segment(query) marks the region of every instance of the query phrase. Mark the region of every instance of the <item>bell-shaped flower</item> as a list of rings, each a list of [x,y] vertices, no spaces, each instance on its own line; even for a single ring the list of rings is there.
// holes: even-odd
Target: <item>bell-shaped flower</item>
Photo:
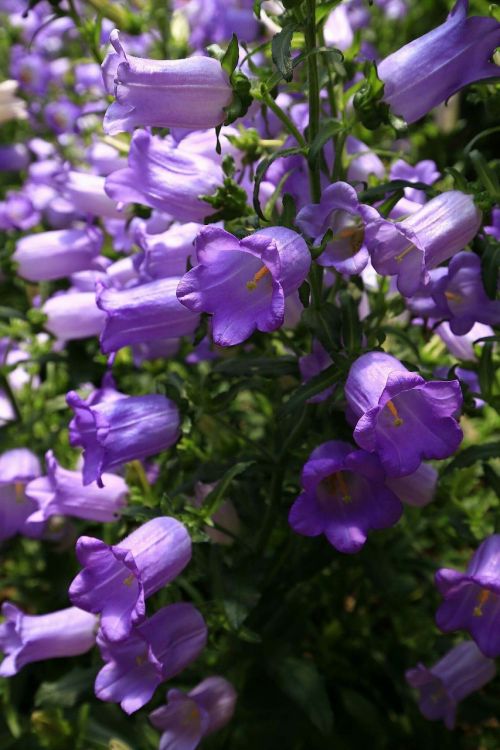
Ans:
[[[27,448],[19,448],[7,451],[0,456],[0,542],[20,533],[29,537],[39,537],[43,531],[44,524],[28,522],[28,518],[36,509],[36,504],[27,496],[25,491],[26,485],[41,474],[41,469],[38,457]]]
[[[94,267],[94,262],[100,252],[103,241],[103,234],[95,227],[89,226],[84,229],[66,229],[32,234],[22,237],[16,244],[16,249],[11,259],[18,264],[17,273],[24,279],[34,282],[61,279],[79,271],[83,271]]]
[[[428,720],[443,720],[447,728],[451,730],[455,727],[457,704],[467,696],[480,689],[495,676],[496,670],[494,662],[484,656],[473,642],[468,641],[460,643],[449,651],[443,658],[430,668],[420,664],[406,672],[406,679],[410,686],[419,690],[419,709]]]
[[[451,632],[457,630],[465,630],[469,632],[484,655],[494,659],[500,655],[500,534],[494,534],[483,541],[473,556],[465,573],[445,568],[438,570],[435,577],[437,587],[444,600],[438,609],[436,615],[436,623],[443,632]]]
[[[119,32],[115,29],[111,32],[110,42],[114,50],[108,54],[102,66],[104,83],[108,93],[114,93],[116,101],[111,104],[105,115],[103,126],[106,133],[113,134],[125,131],[130,131],[139,126],[194,129],[205,129],[219,126],[226,118],[225,109],[234,98],[229,78],[218,60],[203,56],[194,56],[187,59],[173,60],[161,60],[143,59],[126,54],[120,40]]]
[[[38,508],[29,517],[30,522],[42,522],[55,515],[68,516],[102,522],[111,522],[119,518],[120,512],[126,503],[128,488],[123,478],[115,474],[104,474],[102,478],[105,487],[100,487],[94,482],[84,487],[81,472],[68,470],[59,465],[54,456],[50,450],[46,455],[47,475],[33,480],[26,486],[26,496],[37,504]]]
[[[401,502],[385,482],[386,475],[377,457],[342,441],[331,441],[321,445],[313,451],[303,468],[301,479],[303,490],[291,508],[288,519],[293,531],[306,536],[317,536],[324,533],[330,544],[342,553],[354,553],[359,551],[366,541],[368,532],[393,526],[403,514]]]
[[[71,445],[84,447],[83,483],[87,485],[96,480],[102,486],[101,475],[105,470],[136,459],[146,458],[166,450],[174,444],[179,437],[180,418],[177,406],[163,395],[155,394],[119,398],[95,404],[91,404],[81,399],[76,392],[72,391],[67,394],[68,405],[75,411],[69,427]]]
[[[184,224],[175,223],[162,233],[149,233],[141,229],[136,232],[135,240],[143,252],[135,256],[135,265],[143,281],[152,281],[157,279],[181,276],[185,273],[189,257],[195,255],[194,244],[195,239],[203,225],[193,222],[188,222]]]
[[[207,629],[203,618],[196,608],[189,603],[178,603],[162,608],[151,617],[136,626],[125,640],[118,643],[110,641],[100,630],[98,637],[98,644],[103,658],[107,663],[98,673],[95,684],[96,697],[104,701],[120,703],[123,710],[128,714],[135,712],[149,701],[158,685],[178,674],[197,658],[205,646],[207,639]]]
[[[101,614],[101,629],[106,639],[113,642],[127,639],[133,627],[145,619],[145,600],[175,578],[185,567],[191,559],[191,540],[184,525],[170,517],[157,517],[141,526],[116,545],[109,546],[99,539],[83,536],[78,539],[76,549],[78,559],[83,568],[70,585],[69,596],[73,604],[89,612]]]
[[[500,44],[500,24],[492,17],[467,17],[469,0],[457,0],[446,21],[431,31],[407,44],[378,63],[378,75],[385,85],[383,98],[394,114],[403,117],[407,123],[413,123],[438,105],[469,84],[498,76],[498,68],[491,59],[495,50]]]
[[[417,507],[423,507],[429,504],[434,498],[437,486],[439,476],[437,471],[432,465],[422,463],[416,471],[405,476],[399,477],[387,477],[386,484],[400,499],[405,504]]]
[[[0,666],[0,677],[12,677],[28,663],[54,658],[80,655],[91,649],[95,643],[98,624],[97,617],[83,610],[73,607],[43,615],[26,615],[18,607],[6,601],[2,606],[2,614],[5,619],[0,625],[0,650],[6,654]]]
[[[377,351],[364,354],[352,364],[346,383],[345,393],[350,412],[357,421],[354,432],[354,439],[362,449],[377,454],[388,476],[401,477],[415,472],[424,459],[443,459],[452,455],[461,443],[463,435],[457,420],[462,404],[462,393],[458,381],[426,381],[418,374],[407,370],[397,359],[386,353]]]
[[[256,329],[263,332],[271,332],[283,325],[284,318],[285,298],[297,290],[306,277],[310,266],[310,256],[306,243],[300,235],[284,227],[271,227],[261,230],[242,240],[217,227],[206,227],[198,235],[195,242],[198,264],[181,279],[177,289],[177,296],[181,303],[194,312],[206,312],[212,314],[212,334],[215,343],[222,346],[238,345],[249,338]]]
[[[213,676],[205,679],[186,694],[178,689],[169,690],[167,694],[167,705],[159,707],[149,714],[150,722],[162,733],[160,741],[159,750],[194,750],[204,737],[224,727],[231,719],[234,713],[237,696],[234,687],[225,679],[219,676]]]
[[[57,338],[64,341],[86,338],[99,335],[102,330],[106,316],[97,306],[94,292],[82,292],[70,290],[66,292],[60,292],[49,298],[40,309],[48,317],[44,324],[45,328]]]

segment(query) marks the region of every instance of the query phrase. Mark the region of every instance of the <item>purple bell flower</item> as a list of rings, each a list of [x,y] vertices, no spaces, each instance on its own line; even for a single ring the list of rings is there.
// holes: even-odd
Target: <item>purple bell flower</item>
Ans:
[[[15,229],[25,231],[36,225],[40,220],[40,214],[36,209],[31,200],[28,196],[21,193],[11,192],[6,195],[6,200],[0,202],[0,230],[5,231]]]
[[[160,707],[149,714],[150,720],[154,727],[163,732],[160,741],[159,750],[194,750],[204,737],[224,727],[231,719],[234,713],[237,697],[234,687],[226,680],[219,676],[212,676],[204,680],[186,694],[178,689],[169,690],[167,694],[167,705]]]
[[[332,359],[318,340],[314,339],[312,343],[312,349],[311,354],[299,358],[299,366],[300,372],[303,382],[307,382],[333,364]],[[330,397],[335,389],[335,384],[307,400],[307,403],[319,403],[324,401]]]
[[[194,244],[195,238],[203,227],[199,223],[189,222],[185,224],[174,224],[164,232],[156,234],[150,234],[145,231],[139,230],[136,234],[135,239],[144,252],[136,257],[136,267],[144,280],[151,281],[156,279],[181,276],[186,272],[188,258],[195,255]]]
[[[391,180],[403,180],[409,182],[421,182],[428,185],[434,184],[441,176],[434,161],[430,160],[424,160],[419,162],[413,166],[399,158],[391,167],[389,176]],[[406,199],[423,205],[427,201],[427,197],[424,191],[408,187],[403,189]]]
[[[123,478],[114,474],[103,474],[104,488],[99,488],[95,482],[83,487],[82,472],[66,470],[58,464],[52,451],[48,451],[46,455],[47,476],[40,477],[30,482],[26,489],[26,495],[37,504],[38,508],[29,518],[30,522],[45,521],[52,516],[57,515],[76,517],[101,522],[111,522],[119,518],[121,509],[125,506],[129,488]]]
[[[393,526],[401,518],[402,506],[396,495],[385,485],[385,473],[377,456],[354,448],[350,444],[340,441],[331,441],[321,445],[312,452],[302,471],[301,481],[304,489],[291,508],[288,519],[291,527],[297,533],[307,536],[317,536],[324,533],[331,545],[341,552],[351,554],[359,551],[366,541],[369,531]]]
[[[119,33],[116,29],[111,32],[110,42],[115,51],[108,54],[102,66],[105,85],[108,93],[114,93],[116,100],[107,110],[103,123],[104,131],[110,134],[133,130],[136,126],[152,126],[173,128],[204,129],[220,125],[226,118],[225,109],[233,99],[232,88],[227,74],[216,59],[201,56],[180,60],[154,60],[137,58],[126,54],[120,41]]]
[[[25,489],[26,485],[41,474],[40,463],[36,455],[26,448],[19,448],[7,451],[0,456],[0,542],[5,540],[19,533],[29,537],[39,538],[43,531],[44,523],[29,523],[27,520],[31,513],[36,510],[36,504],[26,496]]]
[[[450,569],[443,568],[437,571],[435,578],[437,587],[444,600],[438,609],[436,615],[436,623],[443,632],[450,632],[463,629],[469,632],[485,656],[495,658],[500,655],[500,535],[495,534],[483,541],[473,556],[465,573]]]
[[[482,338],[494,335],[493,329],[489,326],[479,323],[475,323],[471,330],[466,334],[462,336],[458,336],[452,333],[448,322],[445,321],[435,328],[435,332],[442,340],[451,354],[456,358],[468,361],[477,361],[478,358],[474,349],[475,342]]]
[[[106,312],[107,317],[101,337],[101,350],[105,353],[116,351],[125,346],[161,339],[170,339],[192,334],[199,324],[199,315],[188,310],[177,300],[176,291],[180,279],[173,277],[154,281],[127,289],[119,290],[107,288],[101,283],[97,284],[97,306]]]
[[[83,569],[72,582],[69,589],[69,596],[72,603],[88,612],[101,614],[101,630],[106,639],[113,642],[127,639],[135,625],[144,621],[146,615],[145,600],[179,575],[191,559],[191,540],[184,525],[170,517],[157,517],[141,526],[116,545],[109,546],[99,539],[85,536],[79,538],[76,545],[76,554]]]
[[[21,171],[26,169],[30,162],[30,157],[29,152],[25,145],[21,143],[0,146],[0,172],[9,171]]]
[[[419,690],[419,709],[428,720],[443,720],[448,729],[454,730],[457,705],[465,697],[481,688],[495,676],[496,670],[494,662],[490,659],[485,658],[473,642],[467,641],[459,644],[450,650],[443,658],[430,668],[426,668],[422,663],[406,672],[406,679],[410,686]]]
[[[198,155],[193,156],[163,140],[143,130],[139,130],[134,133],[131,143],[127,168],[111,173],[106,179],[106,191],[109,196],[120,203],[139,203],[164,211],[178,221],[203,223],[204,219],[213,212],[213,208],[199,197],[203,195],[212,195],[223,182],[223,174],[220,166],[209,159]]]
[[[95,227],[89,226],[84,229],[65,229],[28,235],[21,238],[16,244],[16,250],[11,259],[18,264],[18,273],[22,278],[34,282],[59,279],[66,277],[75,272],[91,268],[101,249],[103,242],[103,234]]]
[[[489,235],[500,241],[500,207],[494,207],[492,210],[491,220],[492,224],[484,227],[484,232]]]
[[[61,100],[52,101],[47,104],[44,110],[44,114],[45,120],[48,126],[55,134],[59,135],[63,133],[70,133],[75,132],[77,120],[82,113],[81,108],[74,103],[67,99],[59,99]]]
[[[75,414],[70,423],[70,441],[73,446],[83,446],[84,453],[83,484],[87,485],[94,481],[103,487],[101,476],[104,471],[132,460],[145,458],[166,450],[176,442],[180,435],[179,425],[180,421],[178,407],[163,395],[155,394],[140,396],[128,396],[95,404],[90,404],[81,399],[76,392],[72,391],[67,394],[67,402]]]
[[[119,211],[114,201],[106,194],[105,187],[106,178],[95,174],[73,170],[65,170],[55,176],[54,182],[60,191],[62,196],[72,203],[76,210],[81,214],[96,217],[123,219],[125,215]]]
[[[366,144],[352,136],[348,136],[346,142],[346,151],[350,158],[347,174],[347,177],[350,182],[367,182],[371,174],[381,179],[385,176],[385,168],[383,163],[380,159]]]
[[[206,312],[212,314],[212,331],[214,342],[222,347],[239,344],[249,338],[256,329],[265,332],[272,332],[284,324],[284,298],[296,291],[307,275],[310,265],[310,255],[305,241],[296,233],[283,227],[271,227],[261,230],[242,240],[217,227],[205,227],[195,241],[198,264],[181,279],[177,291],[178,299],[193,312]]]
[[[402,117],[409,123],[413,123],[456,92],[474,82],[498,76],[498,67],[490,60],[496,48],[500,45],[500,25],[494,18],[478,17],[467,18],[469,0],[458,0],[445,22],[431,31],[407,44],[381,61],[378,66],[378,76],[385,83],[384,99],[394,114]]]
[[[106,316],[97,306],[94,292],[81,292],[68,290],[68,292],[58,293],[47,300],[41,310],[47,317],[44,327],[57,338],[64,341],[86,338],[99,335],[102,330]]]
[[[6,655],[0,666],[0,677],[10,677],[16,674],[28,663],[54,658],[75,656],[85,653],[95,645],[98,624],[97,617],[80,609],[73,607],[43,615],[26,615],[18,607],[6,601],[2,606],[2,613],[6,620],[0,624],[0,648]]]
[[[434,286],[432,295],[436,303],[440,308],[448,311],[449,322],[451,331],[458,336],[467,334],[476,322],[494,326],[500,325],[500,301],[491,300],[486,294],[482,279],[480,258],[472,252],[460,252],[451,259],[448,268],[448,274],[439,280]]]
[[[363,355],[352,364],[346,383],[345,394],[349,408],[357,421],[353,437],[360,447],[367,451],[378,454],[383,467],[389,476],[400,477],[416,472],[423,459],[443,459],[449,457],[458,449],[464,435],[456,419],[462,405],[462,394],[458,381],[426,381],[418,374],[407,370],[397,359],[386,353],[374,351]]]
[[[429,504],[434,498],[437,486],[439,476],[437,470],[429,464],[422,463],[416,471],[406,476],[400,477],[387,477],[386,484],[400,499],[405,504],[417,507],[423,507]]]
[[[178,674],[197,658],[205,646],[207,639],[207,629],[203,618],[196,608],[188,603],[177,603],[163,608],[134,628],[126,640],[118,643],[111,642],[100,632],[98,636],[98,644],[103,658],[107,663],[97,675],[95,686],[96,697],[104,701],[119,702],[123,710],[128,714],[135,712],[149,701],[158,685]]]
[[[324,251],[316,260],[319,265],[333,267],[340,273],[355,275],[361,273],[370,258],[365,242],[365,228],[367,224],[379,220],[381,215],[372,207],[360,203],[353,187],[344,182],[337,182],[332,184],[322,192],[320,203],[304,206],[297,215],[296,223],[303,233],[314,239],[314,245],[319,246],[327,230],[332,230],[333,234]]]
[[[396,275],[398,289],[404,296],[412,296],[417,292],[422,283],[427,283],[429,270],[437,266],[465,247],[475,236],[481,224],[481,213],[475,205],[472,196],[456,191],[449,191],[438,195],[402,221],[395,223],[382,219],[370,223],[366,230],[366,243],[370,250],[372,263],[376,271],[383,275]]]

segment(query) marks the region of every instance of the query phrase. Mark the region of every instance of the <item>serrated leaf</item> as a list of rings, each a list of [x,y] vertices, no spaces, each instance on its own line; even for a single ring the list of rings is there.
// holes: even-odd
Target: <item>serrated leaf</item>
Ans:
[[[294,32],[297,28],[295,24],[286,24],[280,32],[273,37],[271,46],[272,54],[272,59],[281,75],[285,81],[290,82],[293,76],[293,68],[291,54],[291,44]]]
[[[273,666],[272,671],[280,688],[307,716],[313,725],[326,737],[330,735],[333,724],[333,714],[325,687],[323,679],[314,663],[292,657],[288,657]]]

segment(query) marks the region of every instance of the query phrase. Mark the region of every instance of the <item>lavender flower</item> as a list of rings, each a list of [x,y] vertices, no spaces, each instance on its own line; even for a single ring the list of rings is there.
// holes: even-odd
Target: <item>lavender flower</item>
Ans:
[[[106,401],[96,404],[90,404],[81,399],[76,392],[72,391],[67,394],[68,405],[73,409],[75,414],[70,424],[70,443],[84,448],[83,484],[88,485],[95,480],[102,487],[101,475],[105,470],[132,460],[145,458],[165,450],[172,446],[179,438],[179,413],[176,405],[164,396],[158,394],[126,397]]]
[[[436,585],[444,600],[438,609],[436,615],[436,623],[443,633],[463,629],[469,632],[485,656],[495,658],[500,655],[500,535],[496,534],[483,541],[473,556],[464,574],[452,569],[441,568],[436,574]]]
[[[462,404],[462,395],[458,381],[426,381],[416,373],[410,372],[395,358],[383,352],[370,352],[359,357],[351,367],[345,387],[345,393],[348,405],[357,421],[354,432],[354,439],[363,450],[377,453],[388,476],[400,477],[416,472],[423,459],[442,459],[454,454],[464,437],[456,419]]]
[[[133,627],[146,619],[145,600],[176,577],[185,567],[191,559],[191,540],[185,527],[173,518],[157,517],[141,526],[116,545],[110,546],[95,538],[83,536],[78,539],[76,549],[78,559],[83,568],[70,585],[69,594],[72,603],[89,612],[101,614],[100,626],[105,639],[113,642],[128,639]]]
[[[108,54],[102,66],[105,85],[109,94],[113,92],[116,100],[107,110],[103,125],[105,132],[113,134],[141,126],[154,126],[174,128],[199,129],[210,128],[222,124],[226,117],[225,108],[232,102],[233,94],[229,79],[218,60],[206,57],[193,57],[181,60],[154,60],[137,58],[126,54],[120,41],[119,33],[116,29],[111,32],[110,42],[115,51]]]
[[[91,649],[96,641],[97,618],[89,613],[73,607],[43,615],[26,615],[18,607],[6,601],[2,606],[2,613],[6,620],[0,624],[0,648],[6,655],[0,666],[0,677],[9,677],[18,673],[26,664],[47,659],[80,655]]]
[[[18,171],[25,170],[28,166],[30,162],[30,157],[29,152],[25,145],[21,143],[0,146],[0,172],[9,171]],[[0,110],[2,106],[1,84],[0,87]]]
[[[462,642],[453,648],[439,661],[432,668],[426,668],[422,663],[406,672],[406,679],[410,686],[419,690],[419,707],[423,715],[430,720],[437,720],[442,719],[448,729],[454,730],[457,705],[463,698],[481,688],[495,676],[496,672],[495,665],[493,661],[484,657],[473,642]]]
[[[84,229],[65,229],[28,235],[20,239],[16,244],[16,249],[12,258],[18,265],[18,273],[23,278],[34,282],[59,279],[63,278],[75,272],[91,268],[102,247],[103,235],[97,228],[89,226]]]
[[[366,242],[370,250],[372,263],[376,271],[383,275],[396,275],[398,289],[404,296],[411,296],[417,292],[421,284],[427,282],[428,278],[427,272],[464,248],[472,239],[478,231],[481,221],[481,213],[475,205],[472,196],[456,191],[448,191],[437,196],[401,222],[395,223],[382,219],[370,223],[366,230]]]
[[[164,211],[178,221],[203,223],[204,219],[213,212],[211,206],[199,197],[203,195],[212,195],[223,181],[222,167],[209,159],[198,155],[192,156],[171,144],[142,130],[138,130],[133,136],[130,148],[127,168],[111,173],[106,179],[106,192],[111,198],[122,203],[140,203]]]
[[[304,382],[307,382],[333,364],[332,359],[318,340],[314,339],[312,343],[312,349],[311,354],[299,358],[299,367],[301,376]],[[335,389],[335,385],[333,385],[309,399],[307,403],[319,403],[324,401],[330,397]]]
[[[186,694],[179,690],[173,689],[167,692],[167,705],[160,707],[149,714],[150,722],[163,733],[160,740],[159,750],[194,750],[204,737],[224,727],[231,719],[234,712],[237,696],[232,684],[220,676],[214,676],[205,679],[194,688]]]
[[[216,227],[206,227],[199,233],[195,244],[199,264],[182,278],[177,289],[178,299],[193,312],[206,312],[212,314],[212,332],[215,343],[222,346],[236,345],[246,340],[256,329],[265,332],[274,331],[284,323],[284,299],[298,288],[307,275],[310,264],[310,256],[306,243],[297,233],[282,227],[272,227],[261,230],[240,241],[224,230]]]
[[[174,224],[164,232],[151,234],[144,231],[138,231],[136,235],[136,241],[144,252],[136,257],[136,267],[144,280],[151,281],[156,279],[182,276],[186,270],[188,258],[195,254],[194,245],[195,238],[202,228],[200,224],[192,222],[184,224]]]
[[[43,521],[55,515],[69,516],[103,522],[111,522],[118,518],[121,510],[126,503],[128,488],[122,477],[112,474],[104,474],[102,478],[105,485],[102,489],[94,483],[83,487],[82,475],[80,471],[72,471],[65,469],[58,464],[51,450],[46,454],[47,476],[40,477],[30,482],[26,489],[26,496],[34,501],[39,508],[29,518],[30,522]]]
[[[101,351],[108,353],[129,345],[161,339],[170,339],[192,334],[198,325],[200,316],[187,309],[177,300],[176,291],[180,278],[166,278],[119,291],[97,284],[97,306],[106,312],[106,320],[101,337]]]
[[[200,613],[190,603],[178,603],[162,608],[151,617],[135,627],[126,640],[119,643],[110,642],[100,631],[98,638],[98,644],[103,658],[107,663],[97,675],[95,686],[96,697],[104,701],[119,702],[123,710],[128,714],[135,712],[149,701],[158,685],[176,675],[196,659],[206,645],[207,635],[206,625]]]
[[[423,160],[412,166],[400,158],[392,164],[389,175],[391,180],[403,180],[409,182],[421,182],[428,185],[434,184],[441,176],[434,161],[430,160]],[[406,199],[423,205],[427,199],[425,191],[407,187],[403,190]]]
[[[82,113],[80,107],[67,99],[59,99],[61,100],[49,102],[45,108],[44,114],[46,123],[56,134],[69,133],[75,131],[78,118]]]
[[[40,220],[40,215],[30,198],[22,193],[11,192],[6,195],[6,200],[0,202],[0,230],[9,230],[16,229],[25,231],[36,225]]]
[[[71,202],[77,211],[81,214],[106,218],[124,218],[122,214],[118,209],[114,201],[105,192],[105,182],[106,178],[99,175],[73,170],[65,170],[55,176],[54,183],[59,188],[61,195]]]
[[[40,310],[47,316],[44,327],[57,338],[64,341],[86,338],[99,335],[103,327],[106,315],[96,306],[95,292],[79,292],[71,291],[58,293],[47,300]]]
[[[484,232],[489,235],[500,241],[500,207],[495,207],[492,209],[491,220],[492,221],[491,225],[484,226]]]
[[[329,542],[338,550],[345,553],[357,553],[365,543],[369,531],[390,527],[398,521],[402,513],[402,506],[396,495],[385,485],[385,474],[377,457],[362,450],[357,450],[347,443],[340,441],[331,441],[321,445],[313,451],[303,468],[301,480],[304,489],[291,508],[288,519],[293,531],[306,536],[317,536],[324,533]]]
[[[387,57],[378,64],[378,75],[385,85],[384,98],[394,114],[401,116],[409,123],[415,122],[433,108],[470,83],[498,76],[498,68],[491,60],[494,51],[500,44],[500,25],[494,18],[478,17],[467,18],[468,0],[458,0],[445,22],[433,30],[409,43]]]
[[[25,488],[28,483],[40,475],[41,471],[40,463],[36,455],[26,448],[19,448],[7,451],[0,456],[0,541],[4,541],[18,533],[31,537],[39,537],[43,530],[44,523],[31,523],[26,520],[36,508],[36,504],[25,495]]]
[[[422,463],[416,471],[406,476],[398,477],[387,477],[386,484],[400,499],[405,504],[417,507],[423,507],[429,504],[434,498],[437,486],[438,478],[438,471],[431,465]]]

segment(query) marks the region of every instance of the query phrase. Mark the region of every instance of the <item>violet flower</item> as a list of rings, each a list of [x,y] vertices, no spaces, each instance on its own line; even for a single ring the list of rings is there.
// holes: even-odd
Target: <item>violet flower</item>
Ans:
[[[194,242],[203,225],[193,222],[182,224],[174,224],[162,233],[149,233],[139,230],[136,234],[135,240],[144,253],[135,256],[136,267],[144,280],[151,281],[156,279],[181,276],[185,273],[189,256],[195,256]]]
[[[94,404],[90,404],[82,399],[76,392],[72,391],[67,394],[67,403],[75,412],[70,424],[70,441],[73,446],[83,446],[84,453],[83,484],[87,485],[94,481],[103,487],[101,475],[104,471],[132,460],[145,458],[166,450],[178,440],[180,433],[179,426],[180,422],[178,409],[174,402],[159,394],[139,396],[130,396]]]
[[[105,187],[106,178],[95,174],[73,170],[65,170],[55,176],[54,183],[60,191],[62,196],[72,203],[76,210],[81,214],[106,218],[124,219],[124,214],[117,207],[114,201],[106,194]]]
[[[5,201],[0,201],[0,230],[4,231],[15,229],[25,231],[36,225],[40,220],[40,214],[29,197],[23,193],[13,192],[9,192],[6,196]]]
[[[31,523],[26,520],[36,508],[36,504],[26,496],[25,489],[26,485],[41,474],[40,463],[36,455],[26,448],[20,448],[7,451],[0,456],[0,542],[5,540],[19,533],[29,537],[39,538],[43,531],[44,523]]]
[[[13,144],[0,146],[0,172],[11,171],[21,171],[26,169],[30,162],[30,155],[26,146],[21,143],[17,143]],[[1,88],[0,86],[0,102],[1,100]]]
[[[315,338],[312,343],[312,350],[310,354],[303,356],[299,358],[299,369],[303,382],[307,382],[333,364],[333,361],[320,342]],[[321,403],[330,397],[335,389],[335,385],[329,387],[307,400],[307,403]]]
[[[402,506],[396,495],[385,485],[385,473],[377,457],[341,441],[331,441],[321,445],[313,451],[303,468],[301,480],[304,491],[297,498],[290,511],[288,519],[291,527],[297,533],[307,536],[317,536],[324,533],[331,545],[341,552],[351,554],[359,551],[366,541],[369,531],[393,526],[401,517]]]
[[[61,99],[48,102],[44,110],[44,114],[45,120],[49,128],[53,130],[58,135],[65,133],[70,133],[75,132],[77,121],[82,112],[80,107],[68,99]]]
[[[457,418],[462,405],[462,394],[458,381],[426,381],[418,374],[407,370],[397,359],[386,353],[374,351],[362,355],[352,365],[346,382],[345,393],[348,405],[357,421],[353,437],[360,447],[367,451],[378,454],[383,467],[389,476],[405,476],[416,471],[424,459],[443,459],[449,457],[458,449],[463,437]]]
[[[438,609],[436,615],[436,623],[443,632],[451,632],[457,630],[465,630],[469,632],[485,656],[495,658],[500,655],[500,535],[496,534],[484,540],[474,554],[465,573],[445,568],[438,570],[435,577],[437,587],[444,600]]]
[[[340,273],[352,275],[359,274],[365,267],[369,259],[369,254],[365,242],[365,228],[367,224],[379,220],[381,215],[372,207],[360,203],[353,187],[344,182],[337,182],[332,184],[322,192],[320,203],[307,205],[300,210],[296,218],[297,225],[303,233],[314,239],[314,245],[318,247],[327,231],[331,230],[333,234],[324,251],[317,259],[317,263],[322,266],[333,267]]]
[[[199,315],[188,310],[177,300],[176,291],[180,278],[161,279],[127,289],[117,290],[105,287],[102,283],[97,283],[97,306],[106,313],[106,321],[100,338],[101,350],[105,353],[116,351],[125,346],[154,340],[178,338],[193,333],[199,323]]]
[[[395,223],[382,219],[369,223],[366,229],[366,243],[370,250],[372,264],[377,272],[383,275],[396,275],[398,289],[404,296],[413,296],[422,284],[428,281],[427,272],[464,248],[473,238],[479,229],[481,222],[481,213],[474,203],[472,196],[456,191],[448,191],[435,197],[402,221]]]
[[[205,195],[212,195],[223,182],[223,173],[220,166],[209,159],[198,155],[193,156],[144,130],[139,130],[134,133],[131,143],[128,160],[128,167],[112,173],[106,178],[105,188],[108,195],[115,200],[125,204],[132,203],[143,204],[165,212],[178,221],[203,223],[204,219],[213,212],[213,208],[199,197]]]
[[[441,176],[434,161],[430,160],[423,160],[417,163],[413,166],[409,164],[402,159],[398,159],[392,164],[389,175],[391,180],[403,180],[409,182],[421,182],[428,185],[434,184]],[[425,191],[407,187],[403,190],[406,199],[423,205],[427,200]]]
[[[381,179],[385,176],[385,168],[383,163],[380,159],[366,144],[352,136],[348,136],[346,142],[346,151],[350,158],[347,173],[347,177],[350,182],[367,182],[371,174]]]
[[[126,54],[120,41],[119,33],[116,29],[111,32],[109,40],[115,51],[108,54],[102,66],[104,82],[108,93],[114,93],[116,100],[107,110],[103,124],[106,133],[114,134],[141,126],[152,126],[173,128],[204,129],[220,125],[226,118],[225,109],[234,98],[228,76],[217,59],[205,57],[193,57],[181,60],[155,60],[138,58]]]
[[[491,225],[484,226],[484,232],[500,242],[500,207],[493,207],[491,215]]]
[[[127,639],[133,627],[144,621],[146,615],[145,600],[179,575],[191,559],[191,540],[184,525],[170,517],[156,517],[141,526],[116,545],[109,546],[99,539],[85,536],[79,538],[76,545],[76,554],[83,569],[73,580],[69,589],[69,597],[73,604],[89,612],[101,614],[100,627],[105,638],[113,642]]]
[[[222,346],[229,346],[241,343],[251,336],[256,329],[265,332],[272,332],[284,324],[284,298],[296,291],[305,278],[310,266],[310,256],[306,243],[298,234],[284,227],[271,227],[261,230],[242,240],[217,227],[205,227],[195,239],[198,264],[181,279],[177,291],[178,299],[193,312],[206,312],[212,314],[212,331],[214,342]]]
[[[169,690],[167,694],[167,705],[159,707],[149,714],[150,720],[154,727],[163,732],[160,741],[159,750],[194,750],[204,737],[224,727],[231,719],[234,713],[237,697],[236,692],[230,682],[219,676],[213,676],[205,679],[186,694],[178,689]]]
[[[15,675],[28,663],[55,658],[80,655],[91,649],[95,643],[98,623],[95,616],[75,607],[72,607],[43,615],[26,615],[16,606],[6,601],[2,606],[2,613],[6,620],[0,624],[0,648],[6,655],[0,666],[0,677],[9,677]]]
[[[456,92],[474,82],[498,76],[498,67],[490,60],[496,48],[500,45],[500,24],[492,17],[477,17],[467,18],[469,0],[457,0],[446,21],[431,31],[407,44],[381,61],[378,66],[378,76],[385,84],[384,99],[394,114],[402,117],[409,123],[413,123]]]
[[[103,234],[95,227],[89,226],[84,229],[64,229],[27,235],[18,240],[12,260],[18,264],[18,274],[23,278],[34,282],[59,279],[66,277],[75,272],[91,268],[101,249],[103,242]]]
[[[158,685],[178,674],[197,658],[206,645],[207,631],[204,619],[195,607],[188,603],[177,603],[163,608],[134,628],[126,640],[118,643],[111,642],[100,632],[98,636],[98,644],[103,658],[107,663],[98,673],[95,684],[95,694],[101,701],[119,702],[123,710],[128,714],[135,712],[149,701]]]
[[[43,476],[33,480],[26,486],[26,494],[39,508],[29,516],[29,522],[44,521],[55,515],[69,516],[101,522],[108,522],[115,521],[119,517],[121,509],[125,506],[128,492],[127,484],[122,477],[114,474],[104,474],[102,478],[105,486],[101,488],[94,483],[83,487],[82,472],[66,470],[57,463],[52,451],[48,451],[46,455],[47,476]]]
[[[486,295],[482,279],[480,258],[472,252],[460,252],[451,259],[448,268],[448,274],[437,281],[433,289],[432,295],[437,305],[448,312],[446,316],[449,320],[450,328],[453,333],[459,336],[467,334],[476,322],[494,326],[500,325],[500,301],[492,300]]]
[[[456,358],[468,361],[478,361],[474,348],[475,342],[485,337],[494,335],[493,329],[489,326],[476,322],[469,332],[462,336],[458,336],[451,331],[449,323],[445,321],[436,327],[435,332],[442,340],[451,354]]]
[[[386,484],[399,498],[405,504],[417,507],[423,507],[429,504],[434,498],[437,486],[439,476],[437,471],[432,465],[422,463],[416,471],[411,474],[400,477],[386,477]]]
[[[80,292],[68,290],[68,292],[58,293],[47,300],[40,310],[48,317],[43,326],[57,338],[64,341],[86,338],[99,335],[103,327],[106,315],[97,306],[94,292]]]
[[[494,662],[484,657],[473,642],[467,641],[459,644],[450,650],[443,658],[430,668],[426,668],[422,663],[406,672],[406,679],[411,687],[418,689],[419,693],[419,709],[428,720],[443,720],[447,728],[451,730],[455,727],[457,704],[465,697],[481,688],[495,676],[496,670]]]

